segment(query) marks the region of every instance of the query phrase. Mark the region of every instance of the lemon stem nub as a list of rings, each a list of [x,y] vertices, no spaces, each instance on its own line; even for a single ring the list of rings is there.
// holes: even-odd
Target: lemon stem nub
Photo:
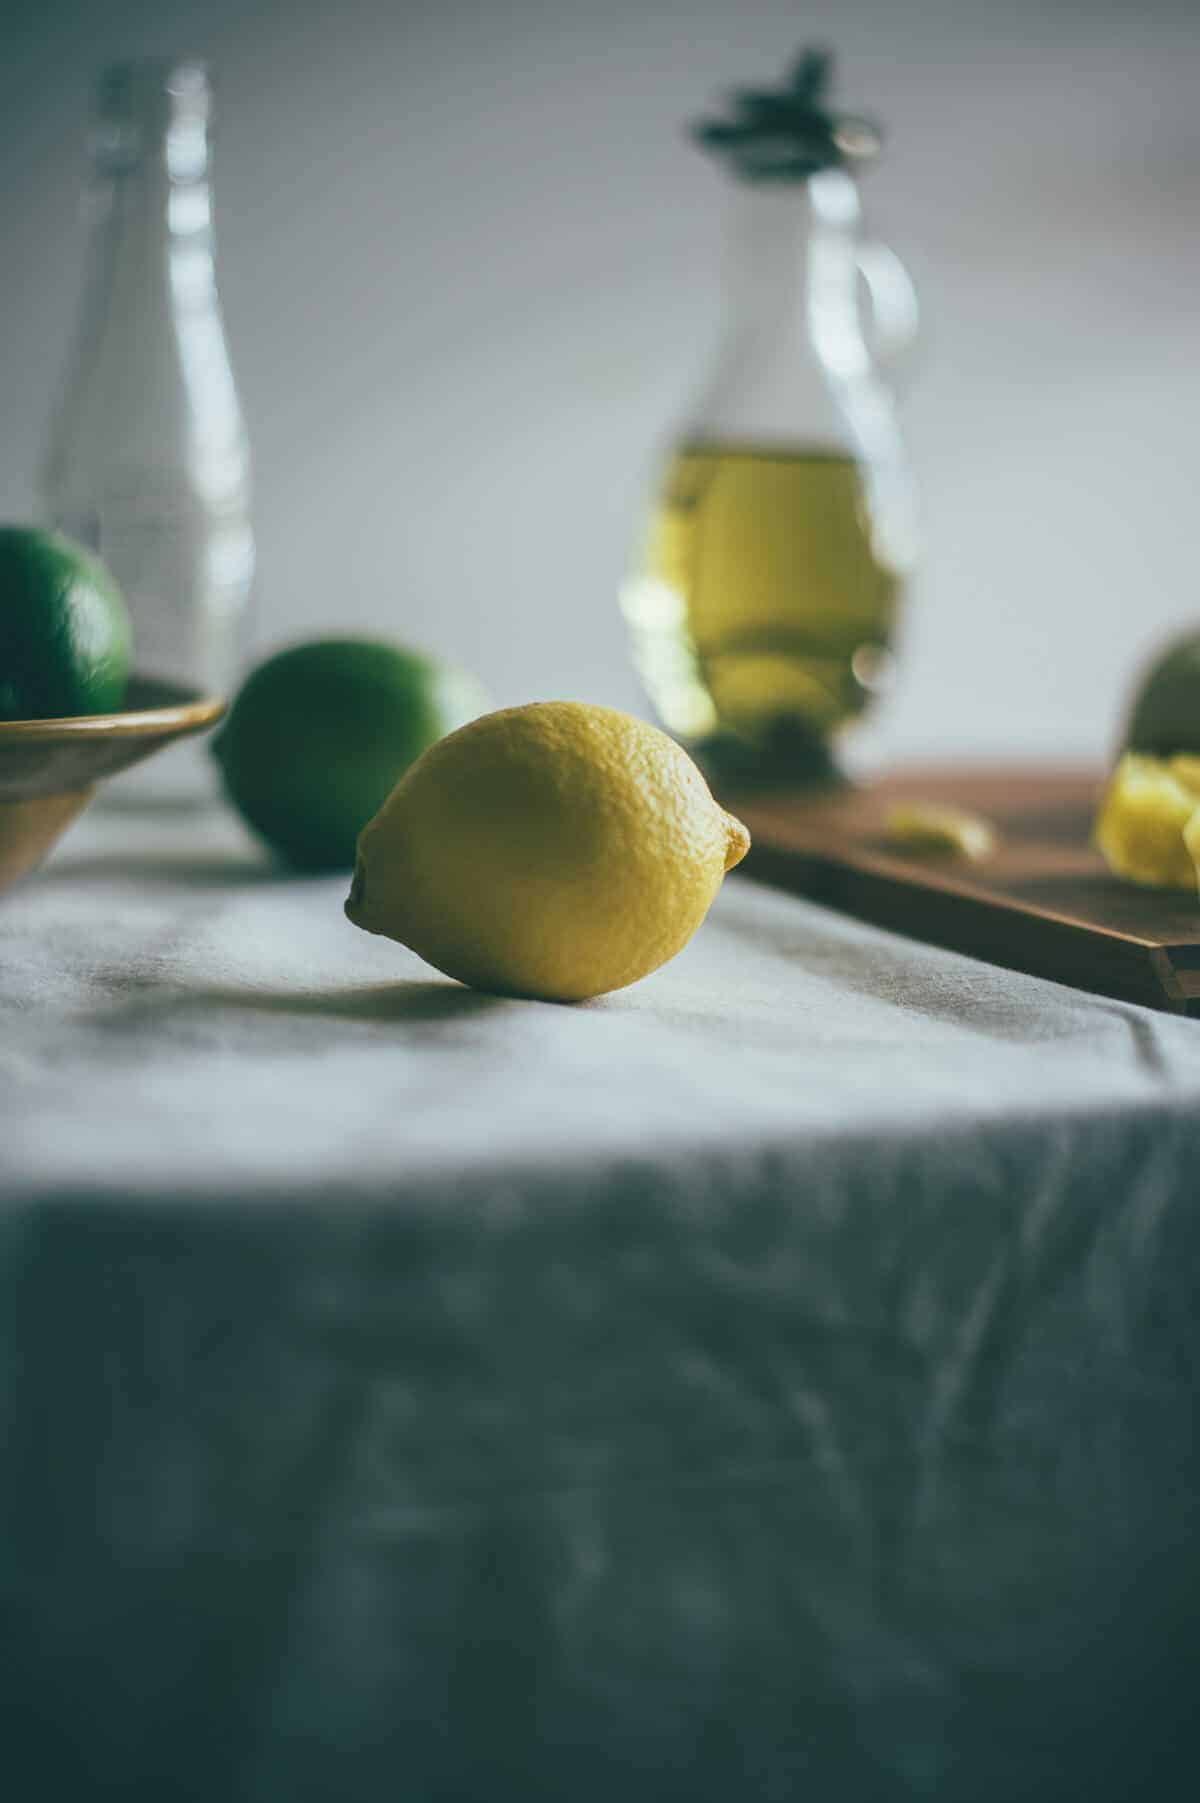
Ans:
[[[727,832],[727,842],[724,869],[728,872],[741,862],[748,853],[751,843],[751,835],[745,825],[734,816],[726,814]]]

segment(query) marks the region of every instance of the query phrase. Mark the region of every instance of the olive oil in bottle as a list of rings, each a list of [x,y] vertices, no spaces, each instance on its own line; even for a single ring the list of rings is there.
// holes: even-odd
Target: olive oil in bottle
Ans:
[[[804,742],[825,743],[835,729],[862,709],[888,646],[899,591],[899,559],[888,558],[857,460],[841,451],[770,444],[692,442],[681,447],[669,462],[640,560],[621,597],[636,664],[658,714],[670,730],[698,746],[732,740],[749,752]]]
[[[896,409],[897,380],[913,346],[919,309],[904,265],[865,226],[857,178],[879,148],[879,130],[832,103],[833,63],[828,51],[805,47],[773,88],[735,88],[727,115],[694,122],[691,136],[732,174],[722,328],[702,384],[685,413],[654,496],[649,527],[621,595],[634,661],[663,725],[691,746],[720,787],[838,780],[836,740],[880,688],[903,586],[916,558],[916,511]]]

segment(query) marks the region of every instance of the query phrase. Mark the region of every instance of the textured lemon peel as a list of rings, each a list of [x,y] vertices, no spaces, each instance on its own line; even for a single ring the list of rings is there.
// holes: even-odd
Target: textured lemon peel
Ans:
[[[1094,830],[1094,843],[1113,873],[1144,887],[1195,890],[1200,886],[1200,758],[1184,753],[1167,759],[1127,752],[1119,761],[1102,798]]]
[[[698,929],[724,877],[748,852],[751,837],[744,826],[719,806],[687,753],[655,728],[614,710],[571,703],[547,703],[490,714],[444,739],[415,763],[359,838],[355,875],[345,910],[352,923],[400,942],[446,974],[486,991],[561,1001],[583,1000],[630,984],[676,955]]]
[[[979,815],[943,804],[914,801],[898,804],[890,809],[885,822],[887,839],[906,850],[931,855],[958,857],[971,862],[982,862],[995,851],[996,833],[992,825]]]

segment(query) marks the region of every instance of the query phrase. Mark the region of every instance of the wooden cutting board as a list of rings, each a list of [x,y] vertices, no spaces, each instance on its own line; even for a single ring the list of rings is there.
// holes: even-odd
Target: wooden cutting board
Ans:
[[[1147,890],[1114,878],[1089,843],[1100,780],[1094,772],[1005,769],[947,771],[943,768],[906,770],[865,786],[833,791],[722,797],[750,828],[754,845],[744,868],[751,876],[899,932],[1010,968],[1174,1013],[1200,1016],[1200,899],[1186,893]],[[950,856],[906,853],[886,841],[885,822],[889,809],[900,801],[950,802],[985,816],[998,831],[997,849],[987,861],[976,865]]]

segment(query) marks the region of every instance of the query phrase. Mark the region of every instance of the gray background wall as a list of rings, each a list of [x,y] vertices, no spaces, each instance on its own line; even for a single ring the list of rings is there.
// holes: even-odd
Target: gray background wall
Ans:
[[[848,0],[799,6],[778,0],[476,0],[267,4],[53,0],[28,16],[6,0],[0,46],[0,515],[23,515],[76,306],[82,247],[76,222],[84,123],[94,69],[112,55],[183,50],[212,56],[221,80],[216,174],[222,292],[259,471],[262,644],[332,626],[382,630],[447,651],[479,671],[499,702],[563,694],[637,706],[614,599],[656,448],[699,374],[715,327],[722,177],[684,142],[678,125],[728,82],[773,75],[796,42],[815,35],[840,48],[845,97],[889,121],[890,153],[866,195],[875,222],[909,258],[926,301],[926,354],[906,415],[926,508],[927,556],[911,601],[898,691],[865,745],[869,755],[1100,755],[1109,745],[1132,670],[1162,635],[1199,617],[1200,457],[1200,10],[1189,0],[1006,0]]]

